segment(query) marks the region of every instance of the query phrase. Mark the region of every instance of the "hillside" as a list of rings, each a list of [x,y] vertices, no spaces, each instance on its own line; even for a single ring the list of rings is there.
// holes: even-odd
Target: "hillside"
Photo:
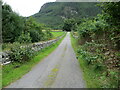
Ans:
[[[71,2],[50,2],[52,3],[48,3],[44,4],[39,12],[33,15],[34,19],[35,17],[37,21],[45,24],[53,28],[58,29],[56,28],[61,28],[62,24],[63,24],[63,20],[66,18],[77,18],[75,19],[79,18],[86,17],[91,17],[95,16],[99,13],[100,13],[101,10],[96,6],[95,7],[96,3],[94,2],[95,3],[87,2],[88,3],[84,2],[78,2],[80,3],[75,2],[69,3]]]

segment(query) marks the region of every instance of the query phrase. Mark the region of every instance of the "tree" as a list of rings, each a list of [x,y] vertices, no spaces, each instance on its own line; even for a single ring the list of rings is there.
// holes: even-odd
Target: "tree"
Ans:
[[[103,10],[104,19],[105,19],[108,24],[109,22],[110,27],[108,28],[111,29],[110,34],[110,36],[113,43],[114,41],[114,46],[117,47],[118,50],[120,50],[120,2],[106,2],[108,3],[103,3],[100,5]]]
[[[36,42],[40,41],[44,39],[44,32],[43,34],[42,29],[46,28],[45,27],[45,25],[37,22],[36,21],[33,17],[28,17],[30,18],[26,19],[25,24],[25,28],[24,33],[30,33],[30,36],[32,40],[32,42]]]
[[[104,17],[104,18],[110,25],[117,26],[119,29],[120,27],[120,2],[105,2],[107,3],[102,3],[98,5],[102,8],[103,11]]]
[[[63,30],[68,31],[76,30],[77,24],[75,20],[76,19],[66,19],[64,22]]]
[[[6,4],[5,4],[3,5],[2,6],[2,17],[3,15],[2,20],[2,32],[3,42],[13,42],[21,35],[22,31],[24,28],[24,22],[23,18],[14,12],[12,10],[10,6]]]

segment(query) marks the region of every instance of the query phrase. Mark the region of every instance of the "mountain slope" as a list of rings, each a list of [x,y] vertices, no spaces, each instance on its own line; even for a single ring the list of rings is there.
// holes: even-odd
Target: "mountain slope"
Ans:
[[[68,2],[50,2],[52,3],[48,3],[44,4],[39,12],[33,15],[34,19],[35,17],[37,21],[41,23],[43,23],[51,27],[56,29],[61,28],[62,24],[63,24],[63,20],[66,18],[76,18],[76,19],[84,17],[91,17],[95,16],[99,13],[100,13],[101,10],[96,6],[95,7],[96,3],[94,2],[95,3],[87,2],[70,2],[72,3]]]

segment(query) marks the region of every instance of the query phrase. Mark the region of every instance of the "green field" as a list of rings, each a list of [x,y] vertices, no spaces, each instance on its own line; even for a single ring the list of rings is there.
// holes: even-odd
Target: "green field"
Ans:
[[[3,81],[2,79],[3,83],[2,81],[3,87],[4,87],[17,80],[18,79],[19,79],[25,74],[31,70],[32,68],[33,67],[38,63],[44,58],[50,54],[51,52],[55,50],[64,38],[64,37],[57,42],[58,43],[53,44],[50,46],[44,49],[37,53],[39,54],[36,56],[31,60],[30,61],[23,64],[17,64],[19,63],[14,64],[10,64],[3,66],[3,78],[2,76]],[[18,66],[18,68],[14,68],[17,66]]]
[[[53,36],[53,38],[56,38],[63,35],[65,32],[51,32]]]

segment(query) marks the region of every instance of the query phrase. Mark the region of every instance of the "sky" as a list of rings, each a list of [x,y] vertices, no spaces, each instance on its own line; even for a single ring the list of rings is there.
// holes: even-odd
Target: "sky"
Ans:
[[[28,16],[30,16],[38,12],[39,12],[40,9],[42,5],[48,2],[54,2],[57,0],[4,0],[2,1],[8,4],[13,8],[11,9],[19,14],[19,15],[27,17]]]

